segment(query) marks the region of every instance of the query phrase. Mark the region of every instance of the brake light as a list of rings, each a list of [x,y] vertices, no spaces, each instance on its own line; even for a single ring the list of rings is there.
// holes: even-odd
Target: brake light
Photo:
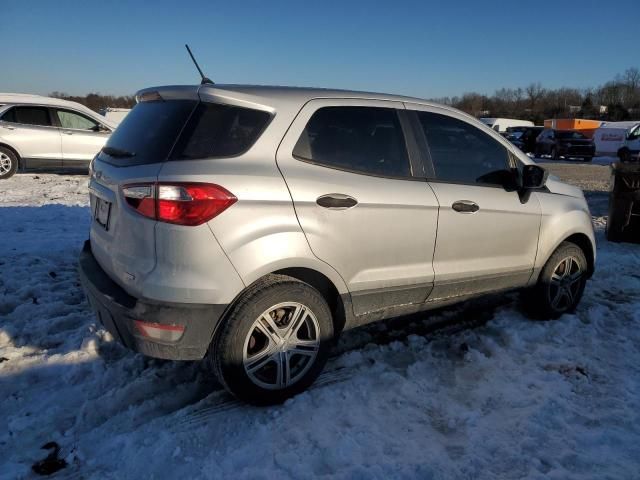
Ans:
[[[203,183],[148,183],[123,186],[123,194],[128,205],[141,215],[163,222],[188,226],[196,226],[210,221],[237,201],[237,197],[219,185]]]

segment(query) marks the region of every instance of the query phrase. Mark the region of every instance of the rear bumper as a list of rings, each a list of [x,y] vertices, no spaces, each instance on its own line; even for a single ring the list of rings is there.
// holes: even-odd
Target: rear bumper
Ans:
[[[138,299],[131,296],[112,280],[97,262],[92,253],[90,242],[86,241],[79,258],[79,276],[87,298],[98,319],[113,337],[132,350],[152,357],[175,360],[199,360],[205,356],[216,328],[225,310],[227,305],[178,304],[165,304]],[[136,326],[136,321],[140,321],[162,325],[184,327],[184,332],[178,341],[172,342],[163,342],[145,336]]]
[[[582,157],[584,156],[591,157],[595,156],[595,146],[575,146],[569,147],[560,145],[558,148],[559,155],[574,157]]]

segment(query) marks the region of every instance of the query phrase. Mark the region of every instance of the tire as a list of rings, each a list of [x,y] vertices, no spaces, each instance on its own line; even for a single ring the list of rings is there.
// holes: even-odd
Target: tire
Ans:
[[[0,180],[7,179],[13,176],[16,172],[18,168],[18,159],[15,153],[11,150],[5,147],[0,147]]]
[[[628,202],[616,196],[610,199],[606,231],[606,237],[609,242],[622,242],[624,239],[624,226],[626,222],[628,209]]]
[[[524,293],[524,308],[531,318],[542,320],[556,319],[566,313],[574,312],[582,297],[586,283],[586,277],[588,266],[584,252],[579,246],[570,242],[563,242],[555,251],[547,261],[540,274],[537,285]]]
[[[627,163],[631,161],[630,151],[626,148],[622,148],[618,153],[619,158],[622,163]]]
[[[309,285],[291,277],[280,275],[269,275],[250,286],[227,314],[207,354],[206,361],[226,389],[237,398],[256,405],[278,404],[308,388],[320,374],[327,360],[334,338],[334,331],[331,310],[320,293]],[[294,332],[287,329],[298,312],[303,312]],[[292,353],[294,348],[305,353]],[[287,377],[291,383],[286,384]]]

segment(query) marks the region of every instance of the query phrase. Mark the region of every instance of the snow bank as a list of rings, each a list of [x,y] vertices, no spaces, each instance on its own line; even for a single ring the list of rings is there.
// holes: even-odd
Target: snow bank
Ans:
[[[327,371],[311,390],[277,407],[255,409],[230,399],[198,364],[153,360],[131,353],[113,341],[95,321],[81,293],[75,269],[76,257],[89,228],[85,177],[46,175],[16,175],[0,192],[0,231],[4,246],[0,266],[0,478],[32,478],[31,464],[47,455],[40,447],[49,440],[57,442],[68,465],[53,478],[298,478],[321,477],[354,478],[634,478],[640,469],[640,246],[607,244],[602,233],[604,218],[595,217],[599,243],[597,271],[576,314],[551,322],[530,322],[518,312],[515,295],[372,326],[344,335]],[[433,330],[434,322],[450,320],[467,328]],[[603,211],[603,196],[592,196],[595,215]]]

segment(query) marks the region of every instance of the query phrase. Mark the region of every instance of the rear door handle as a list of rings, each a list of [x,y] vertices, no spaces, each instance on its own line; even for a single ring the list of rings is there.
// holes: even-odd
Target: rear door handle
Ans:
[[[467,200],[460,200],[453,203],[452,205],[452,209],[460,213],[474,213],[479,210],[479,206],[474,202]]]
[[[317,198],[316,203],[320,206],[324,208],[332,209],[337,210],[341,210],[350,208],[354,207],[358,203],[356,199],[348,195],[342,194],[335,193],[323,195]]]
[[[73,132],[71,131],[64,131],[61,133],[68,135],[73,135]]]

